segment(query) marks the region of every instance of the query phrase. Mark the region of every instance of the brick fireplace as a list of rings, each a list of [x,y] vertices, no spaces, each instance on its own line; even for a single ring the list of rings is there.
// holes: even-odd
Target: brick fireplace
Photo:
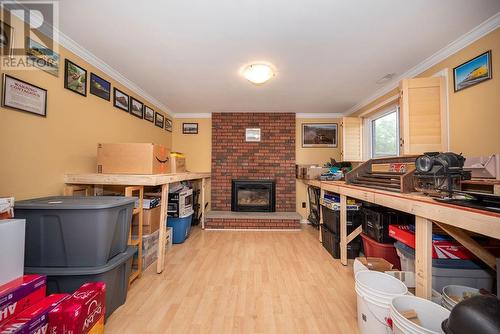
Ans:
[[[207,215],[206,228],[299,228],[299,219],[292,219],[290,213],[294,213],[296,208],[295,177],[295,113],[212,113],[212,167],[211,192],[212,215]],[[236,180],[275,181],[275,216],[250,215],[246,212],[240,216],[228,216],[227,212],[231,212],[232,198],[232,182]],[[261,142],[246,142],[245,137],[246,128],[260,128],[261,134]],[[215,212],[225,212],[220,218],[216,218]]]

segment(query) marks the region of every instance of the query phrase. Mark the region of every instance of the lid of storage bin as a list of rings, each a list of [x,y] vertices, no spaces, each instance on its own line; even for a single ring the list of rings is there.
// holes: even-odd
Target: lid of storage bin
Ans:
[[[105,209],[135,203],[137,198],[133,197],[115,196],[55,196],[51,197],[39,198],[15,202],[15,209],[56,209],[60,210],[83,209]]]
[[[136,254],[137,250],[137,246],[128,246],[126,251],[115,256],[106,263],[105,265],[93,267],[24,267],[24,273],[37,274],[51,276],[64,276],[87,275],[95,275],[107,272],[112,270],[126,262]]]

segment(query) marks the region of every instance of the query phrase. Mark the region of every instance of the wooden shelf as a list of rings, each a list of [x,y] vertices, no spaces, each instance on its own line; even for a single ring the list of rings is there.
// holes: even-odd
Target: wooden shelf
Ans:
[[[138,234],[136,239],[132,239],[132,226],[130,229],[129,233],[128,246],[137,246],[137,255],[138,259],[137,264],[137,270],[132,272],[129,277],[129,285],[136,279],[140,277],[142,273],[142,253],[143,219],[143,208],[144,190],[144,186],[126,186],[125,189],[125,196],[130,197],[134,196],[134,193],[138,193],[139,207],[134,209],[133,212],[134,215],[138,215],[139,225],[138,230]]]

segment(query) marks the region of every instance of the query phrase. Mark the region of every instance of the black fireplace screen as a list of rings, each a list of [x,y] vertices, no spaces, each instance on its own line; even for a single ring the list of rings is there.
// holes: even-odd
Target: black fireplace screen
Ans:
[[[275,182],[271,180],[232,180],[232,205],[231,207],[232,211],[255,212],[275,212]]]

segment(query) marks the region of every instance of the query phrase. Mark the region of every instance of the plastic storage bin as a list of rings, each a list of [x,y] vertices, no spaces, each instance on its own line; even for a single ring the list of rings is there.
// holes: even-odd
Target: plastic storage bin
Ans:
[[[321,225],[322,235],[322,243],[324,248],[336,259],[340,258],[340,236],[330,231],[325,225]],[[347,251],[348,259],[353,259],[359,256],[361,248],[361,239],[358,237],[348,244]]]
[[[15,216],[26,220],[25,267],[91,267],[105,265],[111,258],[127,250],[127,243],[135,198],[125,197],[101,196],[84,197],[58,196],[15,202]]]
[[[361,210],[364,214],[363,223],[363,232],[374,240],[380,243],[392,243],[396,240],[389,236],[389,224],[405,225],[414,222],[413,216],[405,213],[395,211],[381,207],[362,207]]]
[[[47,294],[58,293],[67,293],[72,294],[83,284],[89,282],[104,282],[106,285],[106,319],[120,306],[125,303],[127,295],[129,279],[133,257],[137,250],[136,246],[129,246],[126,251],[117,255],[104,265],[90,268],[86,267],[61,268],[43,267],[25,267],[25,273],[40,274],[47,275]]]
[[[168,217],[167,222],[167,226],[173,228],[172,236],[172,240],[173,244],[179,244],[184,242],[188,236],[190,231],[192,216],[192,214],[188,216],[181,218]]]
[[[322,205],[323,224],[327,226],[333,233],[338,234],[340,233],[340,211],[336,210],[332,210]],[[347,234],[351,233],[355,229],[362,224],[362,212],[358,210],[347,210]]]
[[[478,289],[483,288],[492,291],[494,280],[494,275],[474,262],[469,260],[453,259],[433,259],[432,270],[432,285],[434,290],[441,291],[444,286],[451,285],[462,285]],[[395,245],[397,252],[401,260],[401,270],[415,272],[415,250],[410,247],[403,244],[398,241]]]
[[[0,220],[0,286],[17,278],[23,275],[24,263],[25,224],[25,220],[15,219],[7,219],[5,220]]]
[[[401,269],[400,260],[397,254],[396,249],[393,244],[380,243],[372,239],[364,233],[360,233],[363,241],[364,252],[366,257],[379,257],[383,258],[394,265],[395,268],[399,270]]]

